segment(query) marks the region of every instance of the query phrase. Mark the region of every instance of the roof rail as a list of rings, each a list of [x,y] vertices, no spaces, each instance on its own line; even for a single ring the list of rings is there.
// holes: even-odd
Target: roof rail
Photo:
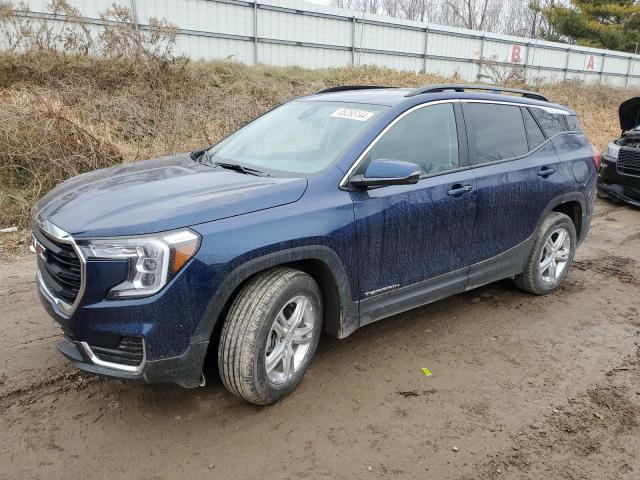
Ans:
[[[317,94],[335,92],[353,90],[376,89],[393,88],[397,87],[384,86],[366,85],[346,85],[342,86],[329,87],[315,93]]]
[[[449,90],[459,92],[463,92],[467,90],[481,90],[498,93],[513,93],[522,95],[525,98],[533,99],[548,102],[549,100],[543,95],[539,93],[531,91],[519,89],[489,85],[467,84],[436,84],[414,89],[405,96],[409,97],[422,94],[429,93],[443,92]]]

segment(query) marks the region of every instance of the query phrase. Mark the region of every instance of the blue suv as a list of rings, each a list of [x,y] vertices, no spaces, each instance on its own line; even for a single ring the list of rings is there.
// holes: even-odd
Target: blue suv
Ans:
[[[44,307],[62,327],[65,336],[57,348],[82,370],[112,377],[176,383],[185,387],[203,386],[205,358],[216,357],[219,374],[228,391],[254,404],[272,404],[296,388],[313,356],[322,332],[342,339],[363,325],[500,279],[513,278],[517,286],[536,295],[554,291],[566,277],[575,252],[590,228],[599,156],[580,129],[575,112],[532,92],[497,87],[451,84],[414,89],[353,86],[333,88],[289,102],[271,110],[210,148],[150,161],[121,165],[81,175],[63,183],[39,201],[33,211],[33,249],[37,255],[37,284]]]

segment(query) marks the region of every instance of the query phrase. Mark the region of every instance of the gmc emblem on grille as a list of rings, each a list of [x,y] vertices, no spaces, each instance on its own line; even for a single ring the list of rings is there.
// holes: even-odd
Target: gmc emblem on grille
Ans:
[[[47,262],[47,252],[46,248],[34,237],[33,238],[33,252],[37,254],[43,261]]]

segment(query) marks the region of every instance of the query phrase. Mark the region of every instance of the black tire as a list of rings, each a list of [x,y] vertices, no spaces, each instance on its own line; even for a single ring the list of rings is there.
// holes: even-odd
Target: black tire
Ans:
[[[234,395],[255,405],[270,405],[292,392],[301,380],[315,352],[322,329],[322,306],[321,295],[317,285],[311,276],[295,269],[278,267],[258,274],[246,283],[233,301],[222,328],[218,353],[218,366],[223,385]],[[299,366],[294,369],[292,377],[279,383],[274,383],[267,374],[265,362],[268,349],[267,338],[274,335],[272,328],[277,315],[285,308],[295,308],[294,304],[287,302],[298,297],[306,297],[315,317],[312,331],[307,334],[309,346]]]
[[[575,227],[572,220],[567,215],[557,212],[551,212],[547,216],[538,230],[531,252],[527,260],[524,271],[513,279],[516,285],[521,289],[530,293],[538,295],[543,295],[552,292],[560,286],[566,277],[574,257],[577,245],[577,237]],[[545,280],[541,267],[542,256],[545,248],[545,243],[550,236],[556,234],[559,229],[563,229],[568,233],[570,244],[568,256],[566,264],[555,280],[551,281]]]

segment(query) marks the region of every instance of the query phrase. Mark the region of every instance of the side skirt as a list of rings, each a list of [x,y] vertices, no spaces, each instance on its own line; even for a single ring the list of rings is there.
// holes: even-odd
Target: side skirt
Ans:
[[[366,298],[360,301],[360,326],[365,325],[383,319],[456,294],[463,291],[467,280],[468,267],[459,270],[435,277],[431,279]]]
[[[515,276],[523,271],[527,260],[533,246],[536,237],[532,235],[527,240],[504,252],[491,258],[472,265],[469,270],[468,277],[468,281],[464,291],[466,291],[503,279]]]
[[[532,235],[530,238],[507,251],[496,256],[473,265],[414,284],[389,291],[359,301],[360,315],[360,327],[385,318],[482,286],[521,273],[531,250],[534,239]]]

